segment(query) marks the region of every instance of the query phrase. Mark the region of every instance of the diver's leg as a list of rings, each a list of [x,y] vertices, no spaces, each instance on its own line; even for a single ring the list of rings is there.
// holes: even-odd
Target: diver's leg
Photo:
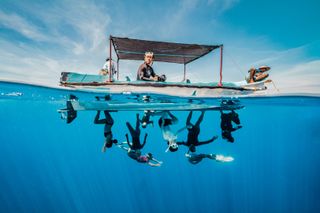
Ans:
[[[199,127],[201,122],[203,121],[205,111],[201,111],[201,113],[200,117],[199,117],[197,122],[196,122],[195,126]]]
[[[129,122],[126,122],[127,128],[129,129],[131,136],[134,136],[135,135],[135,131]]]
[[[106,119],[106,123],[110,125],[113,125],[114,121],[112,117],[108,111],[104,111],[105,117]]]
[[[197,164],[201,162],[203,158],[200,156],[201,155],[203,154],[201,154],[196,156],[194,156],[188,159],[190,163],[195,164]]]
[[[191,110],[187,118],[186,122],[186,126],[192,125],[190,121],[191,121],[192,113],[192,112]]]
[[[210,159],[215,160],[216,160],[216,155],[214,154],[206,154],[205,158],[206,157]]]
[[[250,71],[250,76],[249,83],[254,83],[254,82],[255,68],[251,68]]]

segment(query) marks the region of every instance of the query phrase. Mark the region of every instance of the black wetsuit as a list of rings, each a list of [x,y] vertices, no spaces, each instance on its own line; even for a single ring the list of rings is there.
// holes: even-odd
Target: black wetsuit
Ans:
[[[151,77],[155,77],[156,75],[152,67],[149,65],[145,63],[141,64],[138,70],[137,75],[137,80],[146,80],[146,81],[150,80]]]
[[[139,120],[137,117],[136,125],[136,129],[133,129],[133,128],[129,122],[126,122],[126,124],[130,132],[132,139],[132,144],[128,139],[128,135],[126,135],[128,142],[129,147],[133,150],[139,150],[143,148],[146,142],[147,134],[145,134],[144,140],[142,144],[140,142],[140,135]]]
[[[160,127],[164,127],[167,126],[172,125],[172,119],[168,118],[160,118],[158,122],[158,123]]]
[[[232,136],[231,132],[236,131],[240,127],[234,128],[232,124],[233,118],[234,117],[235,117],[237,122],[234,123],[240,124],[240,119],[239,121],[238,115],[236,112],[224,113],[221,110],[221,122],[220,126],[222,131],[222,138],[227,139],[229,143],[230,142],[234,143],[234,139]]]
[[[188,135],[187,142],[177,142],[178,145],[183,145],[188,146],[190,150],[193,152],[195,151],[195,147],[201,145],[207,144],[213,142],[214,140],[215,139],[206,140],[208,141],[199,142],[198,137],[200,133],[200,124],[202,121],[204,116],[204,112],[202,112],[198,120],[194,126],[190,121],[192,116],[192,111],[191,111],[188,116],[187,120],[186,125],[191,127],[188,127]],[[192,147],[192,145],[194,150],[191,150],[190,148]]]

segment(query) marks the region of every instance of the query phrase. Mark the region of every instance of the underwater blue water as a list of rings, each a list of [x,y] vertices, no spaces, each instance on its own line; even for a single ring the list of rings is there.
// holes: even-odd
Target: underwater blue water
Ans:
[[[200,140],[206,140],[217,134],[219,138],[211,144],[202,146],[197,149],[199,153],[213,153],[233,156],[235,160],[229,163],[220,163],[206,158],[197,165],[190,164],[185,157],[186,147],[180,146],[177,153],[165,153],[166,145],[157,124],[158,117],[153,119],[156,125],[142,129],[142,135],[148,131],[148,140],[143,152],[152,152],[154,156],[164,162],[161,167],[151,167],[128,158],[125,152],[117,147],[113,147],[102,154],[101,149],[104,141],[103,126],[92,124],[96,113],[92,111],[79,112],[77,117],[70,125],[61,119],[57,110],[65,107],[66,98],[71,92],[28,85],[0,82],[0,203],[0,212],[124,212],[128,213],[157,212],[303,212],[320,212],[320,129],[319,125],[320,115],[320,98],[303,97],[244,98],[239,100],[245,107],[237,111],[243,127],[233,133],[234,144],[222,139],[220,127],[220,111],[207,111],[201,126]],[[136,112],[112,112],[114,120],[113,136],[123,142],[128,131],[125,125],[126,120],[134,125]],[[172,128],[177,129],[184,126],[188,112],[172,112],[179,118],[179,123]],[[185,141],[187,134],[184,130],[178,138]],[[78,93],[84,98],[91,98],[92,94]],[[200,112],[194,112],[193,123],[198,117]]]

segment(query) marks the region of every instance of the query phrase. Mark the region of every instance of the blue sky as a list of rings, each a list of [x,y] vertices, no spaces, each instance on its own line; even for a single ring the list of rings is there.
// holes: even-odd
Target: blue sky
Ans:
[[[292,1],[214,0],[148,1],[60,0],[47,2],[38,0],[31,1],[0,0],[0,79],[30,82],[54,86],[58,84],[60,71],[74,71],[95,74],[102,67],[108,51],[108,35],[112,35],[152,40],[207,44],[225,44],[224,67],[224,81],[241,81],[249,68],[253,66],[268,65],[272,67],[271,77],[282,92],[299,92],[320,93],[320,37],[319,16],[320,2],[315,0],[299,1]],[[217,52],[188,65],[188,77],[193,81],[216,81],[218,77]],[[181,80],[182,65],[155,63],[154,67],[158,72],[167,74],[170,80]],[[121,65],[121,77],[128,75],[133,78],[140,62],[130,61],[122,61]]]

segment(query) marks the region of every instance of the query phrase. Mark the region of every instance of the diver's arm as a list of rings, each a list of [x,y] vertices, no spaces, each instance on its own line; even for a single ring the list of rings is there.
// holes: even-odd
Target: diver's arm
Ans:
[[[238,127],[232,128],[232,131],[235,131],[243,127],[240,125],[236,126]]]
[[[163,162],[156,159],[152,157],[150,160],[151,161],[153,161],[159,164],[162,164]]]
[[[227,130],[230,132],[233,132],[243,127],[240,125],[234,128],[235,127],[233,127]]]
[[[176,142],[177,145],[182,145],[187,146],[186,142]]]
[[[215,136],[211,139],[206,141],[199,142],[198,141],[197,146],[211,143],[212,142],[218,138],[218,136]]]
[[[205,111],[201,111],[201,114],[198,120],[195,125],[195,126],[199,126],[200,124],[203,120]]]
[[[96,124],[105,124],[106,123],[106,119],[99,119],[100,115],[100,111],[98,110],[94,120],[95,125]]]
[[[197,146],[208,144],[214,141],[212,140],[214,139],[210,139],[210,140],[199,142],[198,141]]]

